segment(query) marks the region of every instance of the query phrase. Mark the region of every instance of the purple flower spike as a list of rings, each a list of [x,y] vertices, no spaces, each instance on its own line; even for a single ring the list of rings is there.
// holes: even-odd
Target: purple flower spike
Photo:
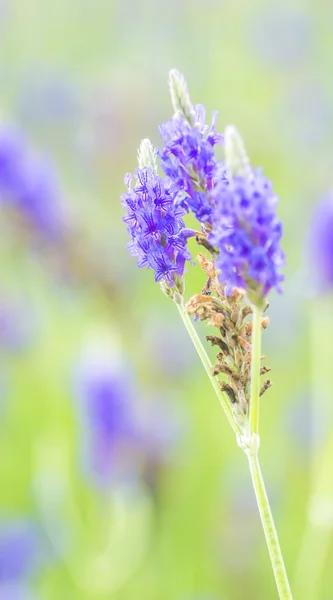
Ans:
[[[36,324],[33,313],[29,306],[30,315],[30,319],[26,319],[27,301],[25,297],[20,298],[10,293],[6,293],[0,290],[0,351],[11,352],[15,353],[26,349],[27,345],[32,341]]]
[[[22,580],[28,576],[34,569],[36,565],[37,555],[37,537],[35,528],[29,522],[21,521],[10,523],[4,523],[0,528],[0,583],[3,584],[7,582]]]
[[[135,401],[132,379],[130,370],[120,357],[110,341],[98,338],[85,347],[83,356],[75,374],[75,393],[82,425],[81,435],[83,440],[81,447],[84,451],[84,467],[95,480],[97,484],[106,485],[114,478],[126,474],[128,467],[128,459],[137,441],[137,430],[135,421],[134,408]]]
[[[183,274],[185,262],[191,257],[186,248],[187,236],[196,234],[198,243],[210,252],[221,283],[229,295],[234,287],[244,288],[253,304],[263,305],[264,298],[272,288],[279,290],[283,277],[279,272],[284,263],[284,255],[280,247],[282,226],[276,215],[277,198],[273,192],[271,182],[264,177],[259,169],[255,170],[251,167],[241,138],[234,126],[227,126],[224,137],[216,132],[217,112],[213,113],[212,126],[205,125],[206,110],[200,105],[194,108],[191,102],[184,77],[174,69],[169,74],[170,93],[175,113],[172,119],[162,124],[160,131],[164,146],[157,153],[166,177],[165,182],[157,175],[156,154],[150,145],[142,146],[139,152],[139,169],[135,171],[136,185],[132,190],[130,175],[125,177],[129,192],[121,197],[127,212],[124,218],[132,239],[129,250],[138,258],[138,265],[152,267],[155,271],[155,280],[165,282],[165,294],[172,296],[170,289],[176,277]],[[191,212],[202,225],[202,233],[186,231],[182,218],[185,212]],[[223,145],[225,162],[217,159],[215,151],[218,144]]]
[[[38,231],[42,235],[48,237],[58,237],[62,233],[64,226],[64,212],[59,200],[60,196],[57,179],[49,162],[35,155],[27,146],[24,139],[16,130],[0,125],[0,204],[12,206],[23,214]]]
[[[312,219],[309,240],[309,249],[310,253],[309,258],[312,268],[311,278],[317,291],[325,293],[333,290],[333,194],[331,191],[318,205]]]
[[[217,113],[214,113],[212,127],[205,126],[205,108],[200,105],[195,108],[195,117],[196,125],[192,127],[181,114],[177,114],[169,121],[161,125],[160,131],[164,144],[164,148],[158,152],[161,162],[162,169],[172,182],[172,188],[178,201],[187,211],[191,210],[200,223],[212,222],[213,210],[213,203],[211,197],[211,193],[217,181],[225,179],[225,169],[223,163],[215,158],[214,145],[222,143],[223,137],[217,133],[215,128]]]
[[[3,585],[0,584],[0,600],[37,600],[37,598],[32,590],[28,587],[24,585],[13,583],[7,583]]]
[[[250,176],[243,177],[239,175],[231,178],[228,184],[223,183],[217,187],[214,193],[216,206],[213,218],[213,229],[209,236],[209,241],[218,248],[219,254],[216,263],[220,273],[219,277],[221,282],[227,286],[227,291],[234,287],[240,287],[247,290],[254,290],[257,296],[264,297],[273,287],[280,291],[280,284],[284,277],[279,272],[280,267],[284,264],[284,255],[280,247],[280,242],[282,234],[282,226],[276,215],[276,208],[278,201],[272,190],[271,182],[264,177],[260,169],[254,170],[250,169]]]
[[[134,174],[136,182],[133,188],[131,184],[132,178],[128,173],[125,178],[125,182],[128,186],[128,192],[122,195],[122,203],[127,212],[123,218],[132,240],[129,246],[132,255],[136,257],[138,266],[152,268],[155,272],[155,282],[165,280],[171,288],[174,284],[174,277],[183,275],[185,267],[185,262],[192,257],[186,248],[187,238],[195,233],[185,227],[182,217],[186,211],[181,207],[176,205],[168,179],[164,180],[155,173],[152,168],[144,166],[135,170]]]

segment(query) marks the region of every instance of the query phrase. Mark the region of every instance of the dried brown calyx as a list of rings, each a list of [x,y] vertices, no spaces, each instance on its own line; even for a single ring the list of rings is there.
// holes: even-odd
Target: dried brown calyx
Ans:
[[[207,320],[208,324],[217,330],[216,334],[206,336],[207,341],[218,350],[216,363],[212,371],[213,375],[219,378],[220,387],[228,396],[231,404],[237,405],[243,415],[247,414],[250,398],[251,356],[252,352],[251,338],[252,330],[252,324],[249,320],[252,310],[250,305],[245,303],[245,291],[235,288],[230,296],[225,295],[224,288],[217,279],[214,263],[201,252],[198,256],[198,261],[209,278],[201,294],[194,295],[186,305],[187,313],[201,321]],[[271,385],[271,381],[267,378],[261,389],[261,396]],[[261,321],[262,328],[267,329],[269,322],[268,317],[263,317]],[[264,364],[261,368],[261,375],[266,375],[271,369]],[[224,380],[220,379],[221,374],[225,376]]]

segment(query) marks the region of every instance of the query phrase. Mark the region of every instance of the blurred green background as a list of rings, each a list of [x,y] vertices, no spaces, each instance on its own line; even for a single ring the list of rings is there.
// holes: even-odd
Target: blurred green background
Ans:
[[[311,276],[306,263],[306,238],[313,207],[332,182],[333,152],[332,3],[303,1],[160,0],[0,0],[0,72],[2,121],[18,127],[34,149],[52,159],[60,179],[61,199],[80,233],[71,246],[70,257],[61,255],[63,248],[18,235],[17,224],[7,215],[1,217],[1,305],[6,306],[1,344],[0,507],[3,521],[29,520],[38,532],[38,563],[25,580],[13,583],[13,591],[0,590],[4,598],[68,599],[163,600],[266,600],[277,596],[244,456],[237,445],[173,306],[154,283],[152,273],[138,268],[126,249],[127,238],[119,196],[124,190],[123,175],[135,168],[137,147],[144,136],[159,145],[158,125],[172,116],[167,86],[168,69],[176,67],[186,75],[193,102],[205,104],[209,123],[211,110],[219,110],[219,131],[232,122],[242,132],[253,165],[262,165],[280,198],[279,214],[284,224],[283,246],[288,258],[283,296],[271,295],[270,326],[262,341],[274,384],[264,397],[261,414],[261,461],[287,567],[293,582],[307,517],[307,505],[311,487],[312,410],[313,388],[310,359],[312,304]],[[138,446],[118,450],[122,473],[100,485],[86,466],[86,431],[75,383],[78,366],[97,356],[124,365],[124,377],[134,382],[131,399],[145,435]],[[333,598],[332,553],[327,559],[319,598]],[[191,266],[187,275],[187,298],[203,288],[203,275]],[[13,328],[19,342],[8,342]]]

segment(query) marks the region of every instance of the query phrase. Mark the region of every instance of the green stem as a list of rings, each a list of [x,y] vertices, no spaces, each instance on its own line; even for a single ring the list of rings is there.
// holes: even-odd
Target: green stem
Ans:
[[[249,415],[250,429],[251,433],[254,433],[258,434],[259,430],[259,406],[260,384],[260,372],[261,366],[260,362],[261,352],[261,317],[262,313],[261,309],[256,306],[251,307],[253,311],[252,332],[252,347],[251,370],[251,387],[250,398]]]
[[[280,600],[292,600],[292,596],[275,526],[264,484],[256,451],[247,450],[246,453],[248,457],[251,476],[261,519],[264,531],[273,570],[279,594]],[[244,431],[234,418],[231,406],[228,398],[221,390],[217,380],[212,374],[212,365],[189,316],[186,311],[182,299],[180,304],[176,302],[180,315],[196,349],[229,422],[239,441],[244,437]],[[258,434],[259,412],[260,374],[261,311],[257,308],[253,308],[253,337],[251,383],[251,398],[252,412],[250,409],[251,427],[251,433]]]
[[[195,329],[191,320],[185,309],[183,302],[180,304],[176,304],[182,319],[200,358],[212,385],[214,389],[222,407],[233,430],[236,435],[242,435],[242,430],[240,426],[234,418],[229,399],[221,390],[217,379],[212,374],[212,365],[210,360]]]
[[[264,531],[270,558],[277,587],[280,600],[292,600],[292,595],[278,538],[265,487],[258,459],[257,453],[251,454],[249,451],[248,457],[251,476],[262,524]]]

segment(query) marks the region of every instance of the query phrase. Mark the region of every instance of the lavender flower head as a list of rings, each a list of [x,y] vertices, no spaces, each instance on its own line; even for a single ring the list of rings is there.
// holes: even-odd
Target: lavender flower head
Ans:
[[[0,584],[0,600],[36,600],[36,596],[33,592],[28,586],[15,583],[7,583],[3,585]]]
[[[32,524],[26,521],[5,522],[0,528],[0,586],[12,582],[21,581],[27,578],[35,569],[38,557],[37,555],[38,547],[36,531]]]
[[[155,268],[155,281],[163,279],[172,287],[176,275],[181,277],[184,272],[185,261],[190,258],[186,245],[189,236],[196,234],[196,240],[213,254],[218,278],[229,295],[234,287],[245,289],[252,303],[263,305],[264,298],[273,287],[280,291],[280,284],[283,278],[279,271],[284,262],[284,255],[280,247],[282,226],[276,215],[277,197],[273,192],[271,182],[264,177],[260,169],[253,169],[250,165],[241,138],[233,126],[227,126],[224,137],[216,132],[216,112],[210,127],[205,124],[205,109],[200,105],[193,108],[184,77],[175,70],[171,70],[169,79],[171,96],[175,113],[172,119],[161,125],[160,131],[164,145],[158,152],[162,168],[166,176],[164,180],[157,175],[156,156],[151,147],[149,160],[142,163],[135,173],[136,185],[132,190],[130,176],[126,176],[129,192],[121,197],[127,212],[124,218],[132,239],[130,250],[138,259],[138,265]],[[190,210],[202,226],[202,235],[185,228],[183,217]],[[224,146],[225,162],[216,158],[215,145]],[[139,157],[144,153],[141,146]]]
[[[176,114],[173,119],[162,124],[160,128],[161,137],[164,143],[164,148],[158,152],[161,160],[161,166],[164,172],[173,182],[172,188],[175,193],[176,202],[193,212],[198,221],[202,223],[212,223],[213,215],[213,207],[211,195],[216,180],[225,178],[225,170],[222,161],[218,161],[215,156],[214,145],[222,143],[223,137],[215,132],[217,113],[214,113],[212,126],[210,128],[205,125],[205,108],[200,105],[195,108],[194,127],[180,114]]]
[[[181,201],[183,206],[192,211],[208,232],[208,242],[217,248],[218,256],[216,260],[220,282],[226,286],[227,293],[231,293],[232,288],[239,287],[248,291],[254,302],[258,302],[274,287],[280,289],[279,285],[283,278],[279,271],[284,262],[284,255],[280,248],[280,241],[282,234],[282,226],[276,215],[277,198],[272,191],[272,186],[259,169],[255,170],[250,166],[241,138],[234,127],[227,127],[224,138],[215,132],[216,113],[210,130],[204,124],[205,112],[202,107],[192,107],[184,79],[176,72],[171,72],[170,83],[176,116],[160,129],[165,146],[159,153],[162,168],[172,181],[177,203]],[[225,164],[215,158],[214,145],[225,143]],[[178,100],[182,96],[182,103]]]
[[[163,124],[160,130],[164,146],[158,153],[166,178],[163,186],[155,168],[155,153],[148,164],[140,165],[136,175],[136,187],[122,198],[128,213],[125,218],[132,241],[132,247],[139,260],[139,266],[154,266],[151,256],[160,252],[169,263],[155,271],[155,280],[165,280],[170,287],[169,296],[173,299],[237,439],[238,444],[248,456],[250,471],[280,597],[292,597],[275,529],[258,462],[260,397],[273,385],[269,378],[261,384],[261,377],[269,372],[271,368],[261,362],[261,331],[267,328],[270,319],[261,315],[267,307],[266,294],[274,287],[278,289],[282,278],[279,270],[285,258],[280,247],[282,228],[276,213],[277,199],[268,180],[258,171],[250,166],[241,138],[234,127],[228,126],[223,139],[215,130],[216,116],[210,129],[205,126],[205,110],[201,107],[193,108],[184,77],[173,69],[169,79],[172,102],[175,114],[172,120]],[[193,232],[196,243],[206,251],[198,253],[198,263],[206,277],[206,284],[185,303],[182,288],[172,293],[174,270],[181,277],[186,257],[187,234],[183,223],[183,212],[192,212],[201,225],[201,232]],[[205,340],[217,349],[216,364],[212,364],[190,319],[205,321],[214,331],[214,335],[207,335]],[[215,157],[215,146],[223,142],[225,163]],[[164,224],[170,217],[180,225],[166,230]],[[174,246],[170,255],[170,237],[181,239],[181,245]],[[166,197],[165,189],[169,191],[162,208],[156,209],[156,201]],[[155,193],[156,180],[162,193]]]
[[[63,208],[59,200],[60,194],[57,179],[50,164],[46,159],[35,155],[26,143],[22,135],[12,127],[0,125],[0,203],[6,206],[13,207],[26,218],[33,227],[42,235],[46,237],[57,237],[61,234],[64,224]]]
[[[212,223],[213,205],[211,194],[217,180],[225,180],[225,169],[224,164],[216,159],[214,146],[223,144],[223,136],[216,132],[217,111],[213,113],[212,125],[210,127],[205,124],[206,113],[205,108],[201,105],[194,107],[191,102],[185,79],[177,70],[173,69],[169,74],[169,84],[171,99],[175,113],[173,118],[160,126],[160,133],[165,147],[158,152],[161,162],[161,166],[166,175],[172,180],[176,202],[193,212],[200,223]]]
[[[22,298],[15,296],[11,293],[0,290],[0,351],[11,353],[16,353],[26,349],[30,342],[32,341],[36,324],[31,307],[29,305],[29,312],[30,316],[29,321],[26,317],[27,305],[27,301],[26,297]]]
[[[153,268],[155,272],[155,282],[164,280],[172,287],[175,281],[175,276],[182,277],[185,267],[185,262],[192,257],[186,247],[187,238],[194,233],[186,228],[182,218],[185,213],[184,209],[175,203],[169,180],[164,180],[157,175],[154,152],[149,140],[144,140],[139,151],[139,162],[141,166],[133,172],[136,180],[135,185],[132,189],[132,176],[128,173],[125,178],[128,188],[128,192],[122,195],[122,203],[127,212],[123,219],[127,225],[127,229],[132,239],[129,248],[133,256],[137,257],[138,267],[144,267]],[[145,166],[144,157],[147,152],[150,157],[150,166]]]
[[[311,278],[317,291],[325,293],[333,290],[333,191],[326,196],[322,200],[317,206],[311,221],[311,227],[309,237],[309,259],[311,266]]]
[[[121,357],[114,341],[104,337],[99,337],[87,343],[75,373],[75,393],[82,427],[80,433],[83,441],[80,445],[84,452],[84,467],[98,484],[108,484],[111,479],[126,471],[126,457],[136,441],[135,421],[133,412],[134,394],[130,370]]]
[[[263,298],[274,287],[280,290],[280,284],[283,278],[279,271],[284,262],[284,255],[279,245],[282,235],[282,226],[276,215],[277,198],[273,192],[271,182],[263,176],[261,169],[254,170],[249,164],[241,139],[235,128],[229,126],[226,130],[226,152],[229,180],[220,182],[214,190],[215,204],[212,232],[208,236],[210,243],[217,247],[219,252],[216,262],[219,272],[220,281],[227,285],[227,291],[235,287],[247,289],[252,297]]]

